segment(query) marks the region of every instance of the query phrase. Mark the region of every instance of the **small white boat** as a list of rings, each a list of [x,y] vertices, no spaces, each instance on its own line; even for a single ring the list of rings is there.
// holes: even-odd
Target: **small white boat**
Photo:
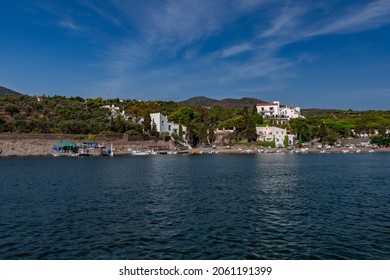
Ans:
[[[341,153],[349,153],[349,150],[341,150]]]
[[[136,156],[142,156],[148,155],[152,154],[148,151],[133,151],[132,150],[131,155]]]
[[[371,153],[374,153],[375,151],[372,149],[367,152]]]
[[[296,149],[296,153],[301,154],[308,154],[308,150],[306,149],[302,149],[304,148],[297,150]]]

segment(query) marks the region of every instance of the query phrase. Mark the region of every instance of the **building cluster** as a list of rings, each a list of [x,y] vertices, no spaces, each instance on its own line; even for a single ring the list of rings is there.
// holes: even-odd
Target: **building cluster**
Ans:
[[[293,107],[282,105],[281,106],[279,101],[275,101],[271,103],[260,103],[256,105],[257,111],[261,116],[262,114],[264,120],[272,119],[272,123],[275,125],[288,124],[291,119],[298,118],[304,118],[300,111],[300,107]],[[283,147],[288,146],[293,144],[296,137],[296,134],[289,134],[285,128],[278,128],[280,127],[266,125],[266,126],[256,126],[257,141],[264,142],[270,142],[275,141],[276,147]],[[226,136],[230,133],[234,132],[234,130],[222,130],[216,129],[215,134],[217,144],[224,144],[224,140]]]
[[[264,119],[271,118],[272,118],[275,124],[288,124],[290,119],[295,118],[300,118],[304,117],[302,116],[300,111],[300,107],[292,107],[284,105],[280,105],[280,101],[275,101],[272,103],[260,103],[256,105],[257,111],[260,115],[262,115]]]
[[[272,119],[274,125],[288,124],[291,119],[296,118],[303,118],[299,107],[292,107],[281,105],[279,101],[275,101],[271,103],[260,103],[256,105],[257,111],[259,114],[263,116],[264,120]],[[286,129],[268,125],[266,126],[256,126],[257,140],[261,142],[270,142],[275,141],[275,145],[278,147],[284,147],[287,142],[289,146],[294,143],[295,135],[288,133]],[[151,126],[155,125],[157,132],[166,134],[170,136],[174,134],[179,135],[180,128],[180,124],[169,121],[167,116],[166,116],[159,112],[150,114],[151,120]],[[216,144],[223,144],[224,138],[230,133],[234,132],[234,130],[217,129],[215,132]],[[111,117],[116,117],[121,116],[127,119],[124,111],[120,112],[118,107],[110,106],[102,106],[110,110],[111,114]],[[181,125],[182,136],[184,139],[187,132],[187,126]]]

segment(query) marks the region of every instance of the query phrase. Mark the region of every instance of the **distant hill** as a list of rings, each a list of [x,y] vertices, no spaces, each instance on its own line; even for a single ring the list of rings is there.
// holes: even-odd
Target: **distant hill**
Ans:
[[[209,98],[202,96],[196,96],[198,97],[193,97],[187,100],[179,102],[180,105],[187,105],[191,106],[196,105],[204,106],[208,106],[212,107],[220,101],[218,100]]]
[[[8,94],[19,95],[23,95],[20,93],[7,88],[0,86],[0,96],[3,96]]]
[[[250,108],[257,104],[257,103],[261,103],[265,102],[265,101],[258,99],[246,97],[239,99],[228,98],[220,100],[213,99],[202,96],[197,96],[199,97],[194,97],[184,101],[179,102],[180,105],[187,105],[192,106],[196,105],[213,107],[216,106],[220,106],[224,108],[242,108],[246,106]]]

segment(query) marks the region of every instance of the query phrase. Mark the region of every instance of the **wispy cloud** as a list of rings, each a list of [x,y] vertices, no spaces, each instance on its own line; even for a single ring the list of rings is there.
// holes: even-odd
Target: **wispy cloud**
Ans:
[[[245,43],[243,44],[231,46],[227,48],[222,50],[222,57],[228,57],[233,56],[246,52],[250,51],[254,49],[255,48],[248,43]]]
[[[211,91],[221,89],[244,92],[274,90],[282,88],[283,80],[291,79],[296,66],[303,62],[313,62],[317,56],[307,52],[296,53],[294,57],[285,58],[281,54],[282,49],[292,43],[330,34],[340,34],[357,32],[379,27],[390,23],[390,0],[378,0],[367,4],[351,3],[348,7],[344,4],[336,10],[330,3],[325,12],[324,4],[296,1],[246,0],[196,0],[163,0],[159,1],[147,0],[142,1],[108,0],[104,3],[88,0],[80,0],[79,4],[108,24],[116,35],[106,34],[104,39],[110,38],[101,52],[102,62],[98,65],[107,72],[100,84],[105,91],[132,92],[168,91],[183,92],[193,89],[207,88]],[[80,31],[87,27],[76,20],[69,11],[61,15],[61,9],[56,9],[58,23],[61,27],[71,31]],[[236,32],[240,24],[244,26],[245,35],[238,34],[224,37],[224,35]],[[242,87],[241,82],[251,84],[251,87]]]
[[[58,22],[59,26],[60,26],[66,29],[73,31],[80,31],[84,29],[81,26],[70,20],[61,20]]]
[[[370,3],[364,6],[356,8],[352,8],[344,15],[340,15],[332,21],[326,23],[323,27],[318,29],[310,34],[312,36],[328,34],[341,34],[358,32],[380,27],[386,24],[390,23],[390,0],[378,0]]]
[[[285,36],[288,35],[290,36],[297,35],[290,32],[293,31],[299,30],[300,24],[299,24],[302,20],[302,16],[308,11],[307,7],[286,5],[281,11],[278,11],[279,15],[275,16],[275,18],[271,20],[271,27],[265,31],[261,35],[262,37],[281,36],[281,35]]]

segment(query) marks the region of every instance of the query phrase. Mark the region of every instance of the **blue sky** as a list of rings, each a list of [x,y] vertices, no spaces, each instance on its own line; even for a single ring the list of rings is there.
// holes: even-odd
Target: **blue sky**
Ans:
[[[216,99],[229,98],[254,97],[268,101],[279,100],[285,104],[306,108],[375,109],[390,109],[390,0],[357,1],[336,1],[204,0],[139,0],[135,1],[125,0],[51,0],[5,0],[0,2],[0,85],[31,95],[56,95],[91,97],[178,101],[201,95]]]

